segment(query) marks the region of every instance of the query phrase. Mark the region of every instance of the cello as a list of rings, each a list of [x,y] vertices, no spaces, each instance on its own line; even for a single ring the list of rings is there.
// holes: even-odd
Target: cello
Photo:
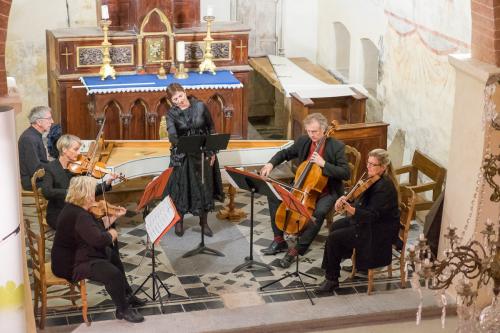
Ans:
[[[328,177],[322,174],[322,168],[309,159],[302,162],[297,169],[293,184],[289,191],[304,205],[311,215],[315,209],[317,200],[328,182]],[[309,222],[307,218],[294,211],[288,211],[285,204],[281,203],[276,211],[275,224],[279,229],[288,234],[299,234],[307,224]],[[334,134],[337,124],[334,120],[331,125],[328,127],[323,136],[318,143],[314,152],[319,153],[326,143],[326,139]]]

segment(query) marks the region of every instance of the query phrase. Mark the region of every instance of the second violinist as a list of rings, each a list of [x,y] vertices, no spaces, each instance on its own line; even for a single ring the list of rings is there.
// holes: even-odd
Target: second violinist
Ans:
[[[279,201],[269,200],[269,207],[274,238],[270,246],[260,251],[267,255],[272,255],[282,252],[287,251],[286,255],[280,261],[280,266],[287,269],[299,254],[303,255],[307,250],[319,231],[327,214],[337,199],[344,192],[343,181],[349,179],[350,173],[348,162],[345,155],[345,144],[331,137],[326,138],[321,148],[316,153],[316,147],[323,138],[328,125],[327,119],[321,113],[313,113],[304,118],[303,125],[308,134],[298,138],[291,147],[280,151],[260,170],[261,176],[268,176],[272,169],[283,162],[295,159],[300,163],[309,160],[320,167],[324,176],[329,178],[323,191],[317,200],[313,215],[316,223],[309,223],[300,236],[300,240],[296,247],[288,249],[287,243],[284,239],[284,232],[277,227],[275,222],[276,212],[280,203]]]
[[[45,171],[45,175],[42,182],[42,192],[44,196],[48,201],[46,217],[47,223],[55,230],[57,227],[57,218],[65,203],[65,199],[71,178],[76,175],[69,170],[70,164],[76,161],[80,153],[81,141],[79,137],[69,134],[64,134],[59,139],[56,145],[59,152],[59,158],[50,162],[44,167]],[[115,175],[111,175],[105,182],[104,190],[107,191],[111,190],[111,182],[118,177]],[[102,194],[102,188],[99,184],[96,189],[96,195]]]

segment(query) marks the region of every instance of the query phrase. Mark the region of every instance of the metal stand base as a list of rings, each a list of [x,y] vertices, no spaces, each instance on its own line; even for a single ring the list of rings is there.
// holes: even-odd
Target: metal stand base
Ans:
[[[168,289],[157,274],[155,268],[155,257],[154,242],[152,248],[152,271],[139,287],[134,291],[132,295],[136,295],[141,290],[151,301],[155,301],[158,297],[161,307],[160,308],[163,315],[163,302],[161,296],[160,289],[160,285],[167,293],[169,299],[172,296]],[[143,288],[146,283],[151,277],[152,281],[152,295],[148,294]]]
[[[199,254],[206,254],[219,256],[223,257],[225,256],[222,252],[206,247],[204,241],[204,224],[201,224],[201,241],[197,248],[196,248],[185,253],[182,257],[185,258],[193,256]]]

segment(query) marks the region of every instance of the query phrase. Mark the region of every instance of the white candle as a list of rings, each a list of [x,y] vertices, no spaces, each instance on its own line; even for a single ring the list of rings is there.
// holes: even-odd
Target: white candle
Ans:
[[[208,6],[207,9],[206,16],[213,16],[213,8],[212,6]]]
[[[425,241],[425,235],[422,233],[420,233],[419,238],[419,240],[423,241],[424,239]]]
[[[183,41],[178,41],[176,44],[176,58],[178,62],[184,62],[185,60],[185,42]]]
[[[102,5],[101,8],[101,17],[103,20],[107,20],[109,19],[109,15],[108,6],[106,5]]]

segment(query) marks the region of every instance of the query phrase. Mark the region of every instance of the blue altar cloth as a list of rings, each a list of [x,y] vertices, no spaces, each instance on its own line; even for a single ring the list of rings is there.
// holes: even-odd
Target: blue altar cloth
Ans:
[[[165,91],[168,85],[175,82],[181,84],[184,88],[191,89],[218,89],[216,88],[235,89],[242,88],[243,84],[227,69],[222,71],[217,71],[215,75],[205,72],[201,74],[194,72],[189,72],[189,77],[186,79],[178,79],[174,78],[173,74],[168,74],[166,79],[160,79],[154,74],[147,74],[141,75],[137,74],[127,75],[117,75],[115,80],[108,78],[105,80],[101,80],[100,76],[89,76],[79,78],[87,90],[87,95],[112,93],[121,92],[144,92]]]

